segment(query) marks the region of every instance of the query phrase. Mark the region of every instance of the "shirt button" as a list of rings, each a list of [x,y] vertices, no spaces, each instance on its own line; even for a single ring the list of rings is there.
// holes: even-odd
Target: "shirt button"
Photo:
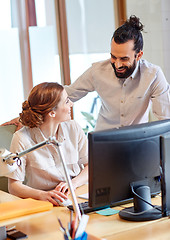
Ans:
[[[123,103],[123,100],[121,100],[121,103]]]
[[[121,114],[121,117],[124,117],[124,114]]]
[[[125,87],[126,87],[126,84],[122,85]]]

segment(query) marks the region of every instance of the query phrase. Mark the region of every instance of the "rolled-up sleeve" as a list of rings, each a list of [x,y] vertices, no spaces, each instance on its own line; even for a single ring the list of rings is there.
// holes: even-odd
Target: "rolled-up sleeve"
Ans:
[[[83,164],[87,164],[88,162],[88,145],[87,138],[83,131],[81,127],[77,124],[76,127],[77,127],[77,131],[79,132],[78,146],[79,158],[79,165]]]
[[[155,115],[159,120],[168,119],[170,118],[170,87],[166,80],[164,75],[161,69],[159,69],[157,73],[156,78],[152,85],[152,93],[151,97],[152,103],[152,108],[153,112]]]
[[[13,172],[6,175],[6,177],[21,181],[22,183],[25,179],[25,173],[26,159],[26,155],[24,158],[24,155],[21,159],[21,165],[17,167],[17,169]],[[24,148],[21,143],[18,135],[17,134],[16,132],[13,136],[11,144],[10,151],[13,153],[19,153],[23,151],[24,149]]]
[[[88,92],[91,92],[95,90],[93,83],[92,71],[92,67],[91,67],[83,74],[72,84],[68,86],[66,84],[64,87],[71,101],[75,102],[76,101],[80,99],[88,94]]]

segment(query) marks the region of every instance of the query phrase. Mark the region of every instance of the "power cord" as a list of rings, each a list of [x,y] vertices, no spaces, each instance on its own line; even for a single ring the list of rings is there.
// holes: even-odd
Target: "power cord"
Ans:
[[[160,209],[156,206],[155,206],[149,202],[147,201],[135,192],[133,186],[131,186],[132,193],[136,196],[141,200],[148,204],[149,205],[153,208],[158,210],[158,211],[162,212],[161,209]],[[137,213],[133,212],[131,212],[124,210],[126,209],[126,207],[123,211],[128,213],[132,215],[140,215],[146,212],[150,211],[150,209],[140,212],[135,212]]]
[[[161,209],[160,209],[149,202],[147,201],[135,192],[133,186],[131,186],[132,193],[138,197],[140,199],[152,207],[156,209],[161,212]]]
[[[123,211],[131,215],[135,215],[135,216],[144,214],[145,213],[150,211],[150,209],[144,211],[138,212],[129,212],[128,210],[124,210],[127,208],[124,208]],[[156,210],[162,211],[159,209],[155,207],[157,206],[153,206],[153,209],[158,209]]]

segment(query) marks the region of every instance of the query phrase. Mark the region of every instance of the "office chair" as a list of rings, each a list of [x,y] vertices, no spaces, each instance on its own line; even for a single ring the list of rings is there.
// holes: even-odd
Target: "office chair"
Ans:
[[[0,148],[7,148],[5,149],[10,150],[10,146],[13,134],[15,132],[16,128],[16,126],[14,125],[9,125],[5,126],[0,126]],[[8,178],[6,177],[1,177],[0,175],[0,190],[2,190],[6,192],[8,192]]]

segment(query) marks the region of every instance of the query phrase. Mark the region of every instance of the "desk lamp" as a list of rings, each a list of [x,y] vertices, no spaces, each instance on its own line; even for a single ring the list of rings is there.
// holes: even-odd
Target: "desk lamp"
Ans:
[[[7,174],[8,173],[15,171],[16,169],[22,162],[19,158],[33,151],[43,147],[49,144],[54,144],[57,148],[60,158],[64,170],[66,181],[70,190],[72,201],[75,213],[77,213],[77,215],[80,222],[81,218],[81,214],[80,211],[76,197],[71,180],[70,176],[69,175],[65,160],[61,147],[61,143],[57,141],[55,137],[49,137],[48,139],[38,144],[37,144],[30,148],[26,150],[19,153],[11,153],[5,149],[0,149],[0,176],[3,176]],[[3,228],[4,227],[0,228],[0,234],[2,229],[3,232]],[[1,240],[1,236],[0,235],[0,240]]]

